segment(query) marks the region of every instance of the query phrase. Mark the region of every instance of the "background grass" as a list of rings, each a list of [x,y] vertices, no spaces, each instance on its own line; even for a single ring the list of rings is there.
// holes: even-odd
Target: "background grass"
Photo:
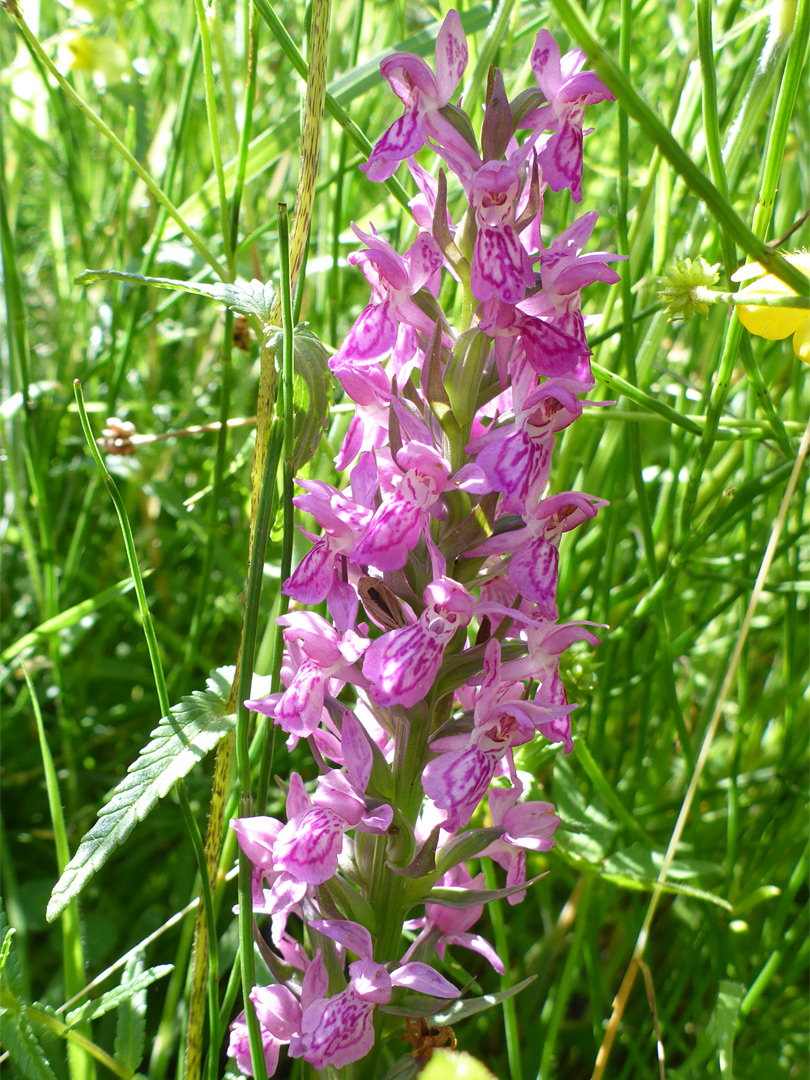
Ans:
[[[676,254],[720,264],[722,285],[743,257],[638,126],[614,104],[591,109],[583,205],[548,197],[544,223],[551,237],[585,209],[601,212],[590,249],[628,250],[621,287],[591,287],[584,300],[604,377],[591,396],[617,405],[591,411],[559,440],[554,488],[583,490],[612,500],[596,521],[564,538],[559,601],[562,615],[608,623],[600,649],[575,653],[565,672],[583,750],[566,761],[555,747],[532,746],[521,759],[567,820],[556,850],[535,865],[550,871],[519,906],[492,915],[506,921],[510,982],[538,976],[514,1002],[520,1064],[507,1063],[502,1014],[496,1009],[460,1024],[455,1034],[499,1076],[588,1078],[734,647],[808,413],[808,374],[786,344],[742,337],[730,350],[728,310],[672,324],[658,308],[657,279]],[[231,417],[256,414],[257,343],[229,352],[222,309],[208,300],[105,282],[81,289],[72,279],[87,266],[211,281],[210,267],[102,135],[43,74],[18,33],[0,36],[3,270],[7,322],[3,356],[3,803],[3,892],[27,994],[56,1007],[68,996],[61,923],[46,925],[43,911],[59,871],[34,712],[22,665],[30,672],[56,769],[71,851],[156,724],[160,712],[133,592],[115,589],[129,574],[115,514],[82,439],[71,384],[80,377],[96,434],[112,414],[154,434]],[[670,879],[688,890],[664,896],[645,953],[670,1077],[804,1077],[807,1069],[807,504],[803,472]],[[264,21],[258,23],[257,86],[237,248],[231,261],[222,232],[193,5],[94,1],[89,24],[74,7],[25,5],[24,18],[52,57],[74,32],[109,58],[113,41],[124,52],[129,80],[99,85],[99,69],[71,70],[69,81],[165,190],[217,259],[244,278],[271,279],[278,270],[276,202],[293,201],[298,167],[300,80]],[[133,527],[173,702],[202,685],[207,671],[235,660],[245,587],[252,427],[247,425],[220,442],[225,478],[212,498],[218,445],[215,433],[150,443],[132,457],[108,457]],[[713,138],[708,76],[716,75],[717,141],[725,147],[729,203],[748,224],[754,222],[786,52],[758,75],[769,25],[767,4],[720,3],[713,9],[714,63],[700,70],[696,11],[689,3],[589,3],[587,13],[608,55],[626,60],[631,81],[707,176]],[[158,806],[82,894],[80,985],[155,930],[194,896],[194,858],[172,798]],[[356,170],[362,157],[327,115],[301,315],[333,347],[366,301],[366,285],[345,258],[356,245],[348,223],[373,224],[396,245],[406,245],[414,228],[400,205]],[[395,116],[393,96],[377,79],[375,58],[435,23],[447,9],[398,3],[334,4],[328,78],[357,126],[373,140]],[[474,27],[464,98],[475,116],[488,62],[501,65],[511,95],[532,82],[527,56],[540,25],[571,45],[554,4],[504,2],[490,31],[488,7],[462,7]],[[158,1080],[176,1071],[192,921],[186,917],[149,946],[147,963],[176,963],[175,975],[148,991],[146,1073]],[[221,160],[234,160],[244,119],[247,8],[222,5],[211,36]],[[800,77],[771,221],[757,219],[766,240],[782,236],[808,207],[808,81]],[[655,1031],[648,998],[639,979],[625,1011],[607,1074],[618,1078],[656,1075]],[[338,407],[311,475],[332,480],[330,460],[348,420]],[[276,12],[305,55],[308,24],[303,4],[279,2]],[[202,766],[186,778],[192,807],[204,827],[212,770]],[[279,532],[268,551],[261,611],[268,622],[278,590]],[[227,970],[236,948],[229,887],[220,918],[220,970]],[[725,1006],[740,1010],[733,1066],[723,1048]],[[498,978],[458,951],[483,990],[498,989]],[[93,1024],[93,1041],[112,1051],[112,1014]],[[313,772],[302,747],[275,767]],[[47,1047],[58,1076],[67,1074],[61,1045]],[[257,669],[269,670],[270,633],[260,644]],[[786,247],[808,244],[806,223]],[[61,614],[56,630],[25,637]],[[611,371],[632,385],[619,393]]]

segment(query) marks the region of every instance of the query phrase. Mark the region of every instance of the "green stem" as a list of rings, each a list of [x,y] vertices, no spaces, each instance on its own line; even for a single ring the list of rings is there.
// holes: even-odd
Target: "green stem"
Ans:
[[[48,1028],[57,1036],[65,1039],[70,1043],[80,1048],[101,1063],[115,1075],[125,1080],[129,1080],[131,1076],[131,1070],[122,1066],[114,1059],[89,1039],[82,1035],[79,1030],[70,1027],[49,1013],[40,1010],[33,1006],[26,1006],[25,1011],[26,1015],[35,1020],[36,1024]]]
[[[24,662],[22,666],[29,693],[36,723],[56,852],[58,874],[62,874],[70,859],[70,853],[56,769],[47,740],[43,719],[37,696],[27,667]],[[79,993],[85,981],[84,960],[78,905],[74,899],[65,909],[61,916],[63,964],[65,997],[69,998]],[[95,1070],[91,1059],[80,1050],[78,1041],[68,1046],[71,1078],[90,1080],[95,1076]],[[88,1050],[92,1033],[90,1020],[77,1027],[77,1032],[86,1043],[82,1050]]]
[[[156,200],[176,223],[201,256],[224,281],[229,280],[227,269],[221,265],[200,236],[186,221],[174,204],[118,137],[75,90],[59,72],[28,27],[19,11],[16,7],[14,16],[28,46],[59,85],[66,95],[107,139],[143,182]]]
[[[614,59],[604,50],[588,20],[575,0],[552,0],[553,5],[566,29],[585,52],[595,71],[616,96],[624,110],[638,123],[645,135],[655,143],[696,196],[703,201],[718,224],[749,255],[799,293],[806,289],[805,276],[754,234],[704,173],[692,160],[669,129],[664,125],[650,105],[636,90]]]
[[[202,49],[206,110],[211,147],[217,183],[219,202],[220,225],[223,239],[223,246],[228,265],[232,260],[232,240],[229,220],[228,205],[217,118],[209,14],[212,20],[217,18],[215,0],[209,5],[204,5],[203,0],[194,0],[198,27]],[[230,273],[226,280],[232,280]]]
[[[520,1047],[520,1033],[515,999],[513,995],[503,1001],[501,1007],[503,1015],[510,1080],[522,1080],[523,1074]],[[512,982],[509,972],[510,953],[502,900],[492,900],[487,907],[493,930],[495,949],[498,955],[506,966],[506,973],[500,977],[501,990],[511,990]],[[496,890],[499,886],[492,860],[488,858],[482,860],[487,890]]]

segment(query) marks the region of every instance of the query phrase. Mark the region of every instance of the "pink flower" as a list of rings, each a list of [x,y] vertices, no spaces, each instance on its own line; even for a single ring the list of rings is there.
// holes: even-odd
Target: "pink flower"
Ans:
[[[227,1056],[235,1059],[237,1067],[242,1074],[248,1076],[253,1076],[253,1069],[251,1060],[248,1031],[243,1010],[231,1025],[229,1044],[227,1050]],[[283,1042],[274,1037],[269,1030],[261,1027],[261,1036],[265,1062],[268,1077],[272,1077],[275,1073],[278,1064],[279,1049]]]
[[[521,785],[506,789],[499,788],[489,791],[489,802],[493,825],[504,827],[505,833],[480,853],[480,857],[489,856],[507,871],[506,887],[510,888],[526,881],[526,850],[547,851],[555,846],[554,835],[561,823],[561,819],[555,814],[553,805],[546,802],[533,801],[517,803],[522,791]],[[511,905],[521,902],[525,896],[525,892],[518,892],[506,898]]]
[[[613,96],[594,72],[581,72],[586,59],[584,53],[578,49],[569,52],[561,60],[558,46],[548,30],[539,30],[531,56],[533,71],[548,103],[528,115],[520,126],[526,128],[554,131],[537,154],[545,182],[556,192],[569,187],[574,202],[582,201],[581,179],[582,175],[583,120],[586,106],[604,100],[614,100]]]
[[[563,533],[570,530],[596,514],[599,507],[607,505],[606,500],[576,492],[563,492],[541,501],[522,528],[495,536],[464,554],[469,558],[484,555],[513,553],[507,572],[508,580],[524,598],[537,604],[540,616],[555,622],[558,616],[556,600],[559,543]]]
[[[496,295],[505,303],[514,305],[523,298],[527,288],[535,283],[531,259],[521,244],[515,226],[516,203],[520,190],[520,174],[514,166],[504,161],[487,162],[475,172],[471,186],[471,203],[474,208],[477,231],[471,266],[471,289],[477,300],[485,301]]]
[[[583,363],[587,364],[590,353],[583,335],[577,337],[555,324],[556,312],[551,310],[551,319],[535,317],[518,307],[504,303],[498,297],[493,297],[485,304],[479,323],[479,329],[494,339],[495,353],[501,385],[505,387],[524,376],[524,370],[528,365],[535,374],[545,378],[558,378],[571,372]],[[534,296],[523,302],[523,306],[534,306]],[[589,389],[590,385],[584,385],[581,389]]]
[[[427,965],[415,962],[401,965],[389,974],[385,966],[374,961],[371,935],[365,927],[348,920],[315,919],[309,924],[316,930],[358,955],[359,959],[349,965],[349,983],[345,990],[329,998],[324,997],[326,986],[306,1003],[302,992],[303,1013],[299,1033],[290,1037],[290,1057],[301,1057],[316,1069],[339,1068],[364,1058],[374,1044],[373,1012],[376,1005],[389,1003],[393,986],[404,986],[425,994],[447,998],[458,997],[458,991],[454,986]]]
[[[397,462],[404,471],[396,488],[384,498],[351,553],[352,561],[364,565],[372,565],[384,572],[396,570],[404,566],[410,551],[415,547],[425,523],[428,511],[433,507],[446,487],[450,473],[450,467],[446,460],[432,447],[416,442],[410,442],[397,453]]]
[[[248,708],[272,718],[295,740],[312,735],[321,722],[326,692],[336,693],[346,681],[364,686],[364,680],[354,665],[370,642],[350,628],[340,634],[322,617],[314,613],[299,611],[279,618],[278,624],[287,627],[283,634],[295,672],[285,691],[245,703]]]
[[[372,288],[370,302],[352,326],[334,357],[329,362],[330,371],[338,372],[349,362],[356,364],[373,364],[394,350],[398,343],[400,323],[404,323],[428,335],[434,331],[434,321],[410,298],[419,290],[431,284],[443,261],[443,256],[433,237],[422,232],[402,257],[374,231],[370,234],[364,233],[353,225],[354,233],[367,244],[366,248],[349,256],[349,262],[360,265]]]
[[[372,516],[372,510],[355,502],[331,485],[323,481],[297,479],[297,483],[307,494],[294,497],[293,502],[298,508],[312,515],[325,532],[320,538],[302,529],[306,537],[313,541],[313,547],[303,558],[294,572],[283,584],[282,592],[305,604],[316,604],[326,599],[334,582],[336,558],[348,554]]]
[[[472,731],[468,734],[438,738],[430,744],[432,750],[440,750],[439,755],[428,763],[423,771],[422,784],[425,794],[446,814],[442,826],[446,831],[456,831],[467,823],[487,791],[503,759],[507,757],[512,772],[511,749],[531,740],[538,725],[555,712],[535,702],[522,701],[523,683],[501,681],[500,642],[493,637],[487,644],[483,677],[474,708]]]
[[[444,648],[459,628],[467,626],[472,616],[474,599],[461,584],[442,576],[426,588],[424,595],[426,606],[416,624],[391,631],[374,640],[364,655],[363,673],[370,685],[370,695],[373,701],[382,706],[401,704],[410,707],[426,696],[440,668]]]
[[[447,946],[457,945],[475,951],[484,957],[499,974],[504,974],[504,965],[490,943],[480,935],[468,932],[480,918],[483,912],[483,903],[465,908],[452,908],[438,904],[425,904],[425,916],[410,921],[404,925],[407,930],[423,930],[405,955],[411,955],[424,940],[432,940],[439,935],[435,942],[436,954],[443,960]],[[480,874],[472,878],[465,864],[459,863],[447,872],[437,881],[436,885],[463,888],[469,891],[485,888],[484,875]]]
[[[389,178],[401,162],[418,151],[430,139],[453,150],[464,158],[480,162],[475,151],[439,111],[449,103],[467,64],[467,47],[458,12],[451,9],[445,18],[436,40],[435,53],[435,75],[421,58],[409,53],[393,53],[380,63],[380,72],[406,107],[404,113],[379,139],[366,164],[360,166],[371,181],[380,182]]]
[[[469,444],[466,449],[471,453],[477,453],[476,463],[484,472],[493,490],[503,493],[502,507],[506,512],[522,514],[528,505],[535,505],[549,478],[555,433],[570,425],[581,415],[582,405],[569,391],[548,381],[530,394],[516,414],[514,423],[489,429],[486,433]]]

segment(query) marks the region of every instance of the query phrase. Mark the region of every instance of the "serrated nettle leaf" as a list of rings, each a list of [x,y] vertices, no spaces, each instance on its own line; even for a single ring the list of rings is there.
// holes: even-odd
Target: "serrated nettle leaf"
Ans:
[[[199,283],[167,278],[145,276],[116,270],[88,270],[84,271],[75,278],[75,284],[87,285],[103,280],[120,280],[135,285],[144,285],[171,291],[177,291],[210,298],[241,314],[255,317],[263,326],[267,324],[275,294],[272,284],[253,280],[242,283]]]
[[[95,1019],[116,1008],[120,1005],[132,999],[140,992],[157,980],[164,977],[173,970],[173,965],[159,965],[143,972],[127,983],[123,983],[66,1014],[65,1021],[68,1026],[73,1027],[86,1021]]]
[[[55,1076],[44,1052],[39,1044],[35,1033],[24,1014],[14,1014],[3,1011],[0,1015],[0,1042],[8,1054],[22,1080],[56,1080]]]
[[[117,1014],[114,1046],[116,1060],[133,1074],[143,1058],[145,1047],[146,1023],[146,986],[135,991],[132,997],[121,1003]],[[121,987],[131,987],[144,972],[142,954],[137,952],[129,958],[123,972],[121,982]]]
[[[96,823],[86,835],[54,888],[46,913],[47,921],[53,921],[130,834],[134,828],[171,789],[176,781],[184,777],[235,725],[235,716],[225,714],[231,683],[227,673],[233,669],[219,669],[208,678],[206,691],[198,691],[182,699],[151,733],[150,740],[130,767],[124,780],[115,788],[109,801],[99,812]]]

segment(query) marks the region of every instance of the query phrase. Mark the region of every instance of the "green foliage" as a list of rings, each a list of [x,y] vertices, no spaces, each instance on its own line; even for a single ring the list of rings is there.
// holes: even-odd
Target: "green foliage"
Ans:
[[[231,683],[227,668],[212,673],[205,691],[196,691],[182,699],[150,734],[150,739],[128,770],[126,778],[116,787],[107,803],[100,809],[97,822],[81,841],[77,850],[54,888],[46,913],[47,919],[52,920],[80,893],[88,881],[127,838],[135,827],[172,788],[177,781],[185,776],[234,726],[234,716],[225,712]]]
[[[162,721],[117,520],[82,440],[70,384],[81,377],[95,432],[113,415],[158,438],[128,457],[106,456],[131,522],[173,701],[195,690],[210,671],[235,660],[244,605],[253,429],[249,424],[188,436],[168,433],[256,415],[260,337],[232,350],[222,303],[263,321],[278,272],[275,202],[294,202],[308,11],[302,3],[257,4],[256,99],[246,108],[248,5],[211,7],[221,159],[229,198],[239,175],[242,132],[250,134],[231,261],[224,242],[192,6],[94,2],[91,23],[72,5],[19,5],[51,57],[70,35],[126,50],[128,81],[116,81],[114,64],[72,69],[65,77],[169,197],[189,229],[170,218],[87,116],[45,79],[17,33],[0,34],[0,243],[3,258],[2,433],[4,446],[2,559],[3,887],[15,939],[6,938],[0,1037],[11,1056],[10,1077],[63,1080],[68,1073],[52,1023],[64,1025],[63,929],[43,914],[58,870],[24,659],[36,690],[58,775],[73,863],[51,915],[80,890],[87,979],[148,938],[150,971],[174,963],[172,976],[145,989],[135,960],[125,970],[118,1010],[91,1021],[95,1045],[114,1049],[121,1075],[174,1076],[185,1015],[195,866],[168,787],[182,774],[194,816],[204,827],[212,782],[204,755],[227,731],[224,680],[212,699],[198,693]],[[612,507],[561,545],[560,616],[606,624],[599,650],[576,649],[564,672],[578,737],[570,760],[540,742],[517,755],[532,797],[553,799],[565,822],[554,851],[528,859],[536,883],[519,906],[499,901],[505,981],[465,950],[448,948],[445,973],[499,1008],[465,1016],[453,1030],[462,1045],[499,1077],[588,1079],[713,713],[810,412],[810,384],[788,345],[731,334],[737,321],[718,305],[703,319],[668,322],[657,293],[662,274],[678,260],[716,266],[723,290],[752,242],[782,239],[807,209],[809,123],[806,34],[768,30],[778,5],[698,4],[710,13],[709,56],[693,4],[587,4],[600,47],[635,92],[596,114],[585,147],[584,204],[548,200],[548,241],[586,209],[601,212],[590,250],[624,250],[623,286],[594,286],[585,297],[599,402],[558,445],[554,486],[609,497]],[[645,949],[670,1080],[793,1078],[806,1074],[807,1036],[807,468],[799,480]],[[333,4],[327,118],[301,306],[310,364],[294,388],[298,420],[307,419],[303,475],[333,482],[332,460],[350,419],[341,401],[331,405],[323,360],[368,300],[366,283],[348,260],[351,219],[404,247],[414,235],[402,184],[393,196],[356,171],[365,147],[394,119],[396,102],[376,74],[379,56],[403,48],[430,57],[437,27],[435,7]],[[514,97],[532,81],[524,61],[541,24],[570,47],[561,23],[570,3],[471,6],[464,10],[472,60],[462,86],[472,116],[484,98],[487,64],[497,62]],[[640,981],[628,1000],[607,1073],[620,1080],[656,1074],[655,1029]],[[236,1010],[227,975],[235,951],[228,843],[215,889],[223,1026]],[[266,554],[256,670],[271,672],[281,544],[272,540]],[[263,756],[261,727],[251,751],[256,772],[312,775],[306,746]],[[778,250],[810,246],[807,221]],[[101,278],[73,284],[86,267],[115,267]],[[155,751],[153,776],[138,755],[147,742]],[[280,812],[283,796],[270,782],[270,813]],[[149,810],[116,859],[102,863]],[[217,282],[205,251],[231,276]],[[451,311],[461,300],[450,286],[441,299]],[[181,292],[141,288],[151,278]],[[297,57],[273,27],[282,22]]]

